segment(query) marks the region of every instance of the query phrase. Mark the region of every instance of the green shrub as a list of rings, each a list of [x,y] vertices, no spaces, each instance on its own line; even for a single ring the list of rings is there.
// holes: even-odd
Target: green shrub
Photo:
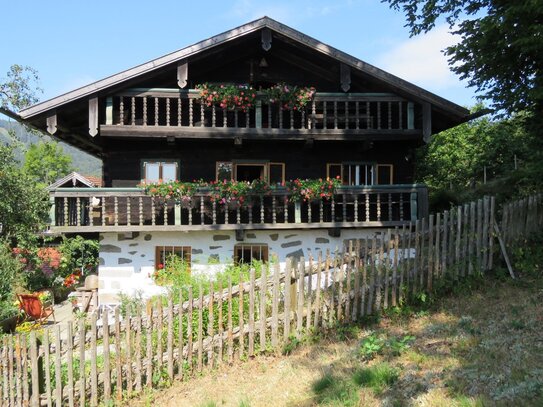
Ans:
[[[16,315],[18,311],[17,307],[14,305],[16,300],[14,292],[14,287],[20,284],[20,278],[23,267],[21,263],[14,257],[8,244],[4,241],[0,241],[0,321]]]

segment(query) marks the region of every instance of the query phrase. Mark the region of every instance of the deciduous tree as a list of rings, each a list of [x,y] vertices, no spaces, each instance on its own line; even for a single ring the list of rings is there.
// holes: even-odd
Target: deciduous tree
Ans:
[[[482,93],[482,98],[487,99],[492,107],[503,113],[519,112],[525,110],[539,115],[543,108],[543,0],[381,0],[387,3],[394,9],[403,11],[406,15],[407,25],[412,35],[428,32],[442,19],[447,22],[454,33],[459,35],[460,41],[455,45],[446,48],[445,53],[448,57],[451,70],[462,78],[468,80],[468,84]]]

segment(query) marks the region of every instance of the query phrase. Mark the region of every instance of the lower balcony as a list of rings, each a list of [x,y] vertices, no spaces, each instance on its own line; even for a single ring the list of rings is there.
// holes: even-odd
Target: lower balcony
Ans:
[[[59,233],[161,231],[285,229],[391,227],[399,227],[426,216],[427,210],[427,190],[425,185],[392,185],[353,187],[340,187],[333,199],[308,202],[291,202],[287,190],[275,189],[270,195],[250,197],[245,205],[224,205],[213,200],[210,193],[204,190],[194,195],[190,202],[182,204],[149,196],[137,188],[59,188],[51,191],[50,233]]]

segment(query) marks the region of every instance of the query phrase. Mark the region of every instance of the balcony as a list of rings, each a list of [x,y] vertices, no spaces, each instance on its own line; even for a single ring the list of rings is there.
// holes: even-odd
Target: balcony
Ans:
[[[381,93],[316,93],[313,100],[302,110],[283,110],[278,105],[270,103],[263,93],[257,92],[257,99],[254,107],[245,112],[236,110],[223,109],[217,106],[209,107],[199,101],[199,90],[159,89],[133,89],[106,99],[104,120],[100,125],[100,135],[107,137],[133,137],[228,138],[242,137],[295,140],[315,137],[321,140],[358,139],[363,135],[367,139],[413,139],[422,136],[423,118],[423,110],[420,105],[391,94]]]
[[[206,230],[350,228],[377,227],[397,227],[425,216],[427,212],[427,190],[424,185],[391,185],[356,187],[341,187],[332,200],[291,203],[286,189],[276,189],[269,195],[251,197],[249,205],[242,207],[229,207],[213,201],[208,190],[200,190],[189,205],[182,205],[170,200],[150,197],[137,188],[61,188],[51,191],[50,233],[73,233],[119,231],[183,231]]]

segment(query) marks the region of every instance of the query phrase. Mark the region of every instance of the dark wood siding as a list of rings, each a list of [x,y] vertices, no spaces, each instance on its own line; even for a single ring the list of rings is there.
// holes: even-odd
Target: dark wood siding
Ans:
[[[181,167],[181,180],[188,181],[198,179],[215,180],[215,161],[248,160],[268,160],[274,162],[284,162],[286,166],[286,179],[305,178],[324,178],[326,174],[326,163],[347,162],[371,162],[394,165],[394,184],[407,184],[413,182],[413,164],[410,157],[412,149],[416,147],[415,142],[397,141],[375,142],[371,145],[361,142],[315,142],[311,147],[302,142],[255,142],[243,141],[242,146],[235,146],[233,140],[178,140],[170,145],[164,140],[122,140],[108,139],[107,154],[104,160],[104,175],[105,187],[128,187],[137,185],[141,179],[141,159],[179,159]]]

